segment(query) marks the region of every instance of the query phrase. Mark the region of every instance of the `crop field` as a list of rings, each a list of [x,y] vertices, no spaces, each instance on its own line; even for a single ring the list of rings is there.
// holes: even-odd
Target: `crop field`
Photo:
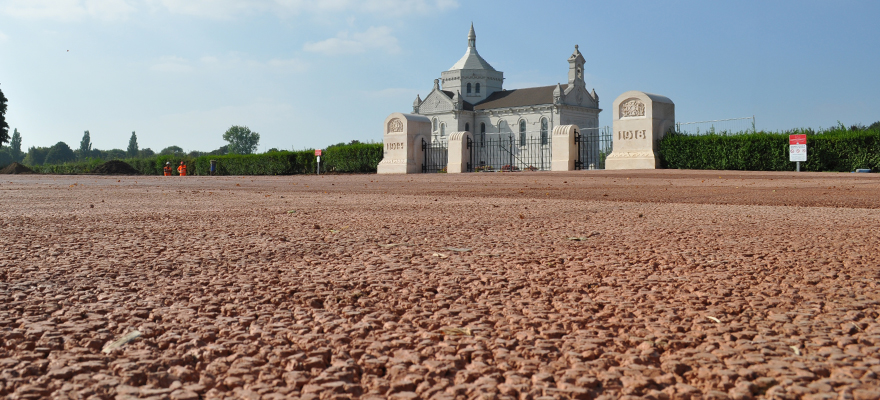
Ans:
[[[286,399],[726,399],[878,399],[880,394],[880,179],[876,174],[656,170],[397,175],[249,176],[202,177],[2,175],[0,188],[0,397],[15,399]]]

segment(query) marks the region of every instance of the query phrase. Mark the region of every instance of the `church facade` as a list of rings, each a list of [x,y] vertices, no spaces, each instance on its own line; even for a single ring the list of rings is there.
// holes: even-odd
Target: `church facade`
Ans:
[[[437,143],[446,143],[449,135],[457,131],[470,131],[476,142],[494,137],[511,137],[523,146],[527,140],[540,138],[542,144],[548,143],[553,127],[561,125],[576,125],[583,130],[598,128],[600,108],[598,96],[594,89],[588,92],[584,79],[584,69],[585,59],[575,44],[574,53],[567,59],[569,66],[567,84],[507,90],[503,88],[503,72],[496,70],[477,53],[475,32],[472,24],[468,36],[468,45],[465,55],[448,70],[441,73],[440,79],[435,79],[433,89],[423,100],[418,94],[413,104],[413,113],[427,117],[431,122],[431,141]]]

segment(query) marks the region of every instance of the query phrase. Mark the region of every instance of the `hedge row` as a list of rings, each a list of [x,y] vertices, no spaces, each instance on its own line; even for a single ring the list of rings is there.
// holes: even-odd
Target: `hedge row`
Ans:
[[[807,162],[801,163],[801,171],[830,171],[845,172],[863,168],[875,171],[880,170],[880,130],[850,130],[840,127],[814,133],[810,131],[796,130],[784,133],[773,133],[761,132],[728,136],[722,135],[703,135],[697,136],[671,132],[662,139],[659,146],[659,153],[663,168],[683,169],[737,170],[774,171],[795,171],[795,163],[789,161],[789,134],[807,134],[808,152]]]
[[[210,160],[217,160],[217,175],[277,175],[310,174],[316,173],[316,158],[313,150],[284,151],[250,155],[232,155],[191,157],[166,155],[144,158],[122,159],[143,175],[162,175],[164,164],[169,161],[177,175],[176,169],[181,160],[185,162],[191,175],[208,175],[210,170]],[[377,166],[383,155],[383,145],[379,143],[357,143],[348,145],[333,146],[323,151],[321,166],[321,172],[354,173],[365,173],[376,172]],[[37,173],[56,174],[83,174],[92,173],[104,160],[86,160],[88,161],[50,165],[29,166]]]

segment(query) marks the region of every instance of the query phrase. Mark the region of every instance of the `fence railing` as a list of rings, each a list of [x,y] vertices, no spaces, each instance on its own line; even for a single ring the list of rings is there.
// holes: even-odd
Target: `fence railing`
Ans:
[[[707,135],[711,134],[722,135],[729,135],[745,133],[752,133],[756,132],[755,123],[755,116],[750,117],[736,118],[705,121],[676,123],[676,131],[680,133],[691,135]]]

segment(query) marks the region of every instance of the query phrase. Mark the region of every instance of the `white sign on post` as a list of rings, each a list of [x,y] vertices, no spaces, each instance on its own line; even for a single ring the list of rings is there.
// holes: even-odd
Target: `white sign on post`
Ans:
[[[790,162],[807,162],[807,144],[793,144],[789,146],[790,150]]]

